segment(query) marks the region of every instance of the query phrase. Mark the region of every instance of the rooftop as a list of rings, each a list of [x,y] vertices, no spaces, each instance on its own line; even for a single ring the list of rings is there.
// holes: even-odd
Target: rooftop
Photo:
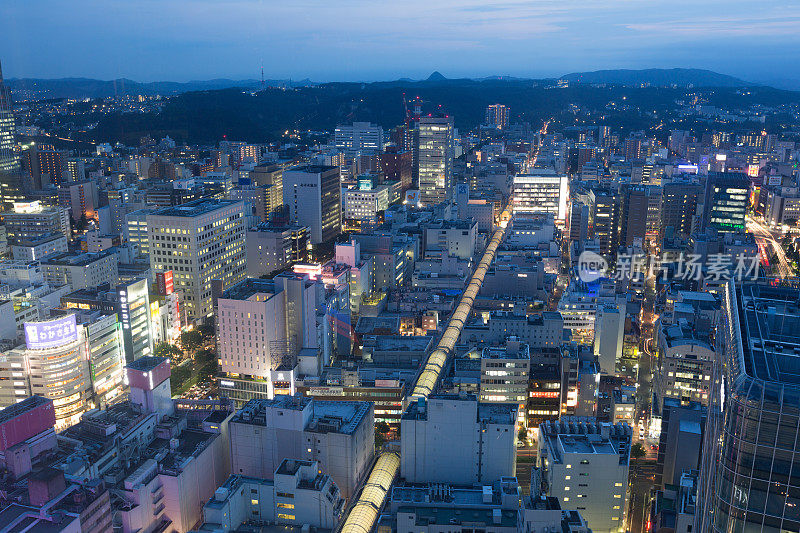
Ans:
[[[49,403],[52,403],[52,400],[39,395],[35,395],[29,397],[22,401],[4,408],[0,412],[0,424],[4,423],[25,413],[36,407]]]
[[[800,386],[800,289],[793,287],[776,287],[766,284],[750,283],[735,287],[738,304],[738,311],[744,361],[744,372],[751,377],[764,381]]]
[[[275,286],[274,281],[270,279],[252,278],[247,278],[223,292],[222,298],[226,299],[243,301],[248,300],[257,294],[275,294]]]
[[[232,206],[241,202],[236,200],[199,199],[175,206],[156,210],[152,215],[176,217],[198,217],[212,212],[216,210]]]
[[[114,255],[114,252],[110,250],[102,250],[104,251],[95,252],[67,253],[41,259],[41,265],[74,266],[85,266],[100,260],[104,259],[109,256]]]
[[[127,364],[126,367],[130,369],[135,370],[146,372],[150,371],[155,368],[162,363],[167,360],[165,357],[148,356],[145,357],[141,357],[132,362]]]
[[[496,509],[480,509],[452,507],[427,507],[403,506],[398,509],[398,513],[415,513],[417,526],[462,524],[470,526],[481,524],[489,526],[513,528],[517,526],[517,512],[513,510],[499,510],[501,520],[499,524],[493,524],[493,513]]]

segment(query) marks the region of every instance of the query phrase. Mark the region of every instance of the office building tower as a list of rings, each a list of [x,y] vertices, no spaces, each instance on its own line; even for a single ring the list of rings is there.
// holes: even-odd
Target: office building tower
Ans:
[[[417,124],[417,135],[416,144],[418,156],[416,164],[420,194],[420,199],[423,205],[433,205],[450,199],[452,195],[454,147],[454,131],[453,118],[449,116],[431,116],[420,118]]]
[[[702,225],[703,231],[713,228],[721,232],[737,232],[744,231],[747,208],[749,200],[750,181],[746,174],[731,172],[710,172],[706,179]]]
[[[334,135],[334,144],[336,148],[343,151],[358,152],[366,151],[377,152],[383,148],[384,140],[384,133],[383,128],[378,125],[367,122],[355,122],[351,125],[339,125],[335,128]]]
[[[574,200],[571,205],[571,212],[569,226],[569,237],[571,241],[582,243],[588,238],[589,222],[589,206]]]
[[[299,262],[305,262],[310,260],[310,228],[299,226],[278,226],[266,224],[262,224],[252,229],[248,230],[246,240],[246,253],[247,275],[251,277],[260,277],[285,268]]]
[[[318,461],[323,471],[331,476],[345,498],[353,497],[370,466],[374,449],[374,422],[373,405],[368,402],[328,402],[300,396],[279,395],[270,400],[251,400],[234,416],[229,425],[231,448],[231,470],[234,475],[273,479],[278,468],[285,459],[304,461]]]
[[[768,284],[728,282],[724,289],[721,321],[716,338],[721,347],[712,386],[703,446],[698,496],[698,525],[701,532],[760,531],[800,531],[800,515],[796,510],[800,504],[798,476],[800,472],[800,442],[798,438],[800,386],[794,349],[800,339],[800,315],[796,303],[800,298],[800,291],[796,287],[772,286]]]
[[[164,208],[151,213],[146,216],[151,268],[155,272],[172,271],[175,289],[181,292],[187,316],[192,320],[203,320],[210,317],[213,311],[211,283],[215,280],[220,280],[224,290],[243,280],[246,274],[244,203],[239,201],[202,199],[190,202],[179,206]]]
[[[149,285],[147,278],[141,278],[130,281],[121,283],[115,286],[105,284],[98,286],[93,286],[75,291],[61,298],[62,306],[75,309],[98,309],[117,312],[122,326],[122,332],[125,358],[126,362],[130,363],[142,357],[152,355],[155,342],[150,310]]]
[[[56,428],[60,430],[77,423],[84,412],[105,404],[123,392],[123,352],[121,330],[116,314],[105,314],[100,311],[78,313],[71,313],[54,319],[24,323],[25,343],[4,353],[0,366],[0,406],[12,405],[31,395],[39,395],[52,400],[55,405]]]
[[[660,414],[661,419],[660,436],[656,466],[655,484],[662,487],[666,485],[678,485],[684,472],[695,471],[699,468],[703,436],[707,413],[706,407],[697,402],[686,402],[673,398],[665,398],[660,411],[654,411],[654,414]]]
[[[283,172],[283,203],[289,205],[289,216],[292,223],[296,225],[306,226],[311,229],[311,243],[315,244],[330,241],[341,233],[342,208],[339,169],[334,166],[304,165]]]
[[[125,241],[135,246],[139,254],[145,256],[149,255],[150,250],[147,227],[147,216],[155,212],[155,209],[141,209],[126,214],[124,218],[125,222],[123,234]]]
[[[702,201],[703,190],[698,182],[674,181],[663,185],[661,211],[661,237],[671,235],[684,238],[688,237],[693,232],[693,224],[697,215],[697,207]]]
[[[543,493],[559,499],[562,508],[576,508],[586,520],[588,526],[594,533],[615,532],[625,529],[628,499],[627,489],[632,431],[629,425],[600,423],[593,418],[565,417],[558,421],[545,422],[539,426],[537,461],[541,474]]]
[[[528,382],[530,370],[530,351],[528,345],[515,340],[507,340],[505,346],[497,347],[485,347],[481,354],[480,402],[493,403],[515,403],[520,405],[519,415],[524,418],[524,410],[528,389]]]
[[[15,261],[38,261],[48,257],[67,253],[68,249],[68,245],[67,240],[63,234],[59,233],[45,233],[37,237],[28,238],[16,241],[11,247],[12,256]]]
[[[10,209],[14,203],[24,200],[23,174],[19,159],[15,152],[15,122],[12,107],[10,90],[4,84],[1,65],[0,67],[0,199],[5,209]]]
[[[590,208],[590,224],[592,237],[598,240],[600,254],[607,256],[615,256],[619,247],[620,232],[619,227],[621,215],[619,196],[618,192],[608,189],[594,189],[589,192]]]
[[[552,213],[557,220],[565,220],[566,216],[567,203],[569,198],[568,179],[567,175],[562,175],[539,173],[541,174],[521,174],[513,177],[513,189],[514,199],[513,210],[514,214],[523,213]]]
[[[69,241],[72,237],[69,210],[61,207],[42,206],[41,202],[37,200],[26,202],[15,202],[12,208],[0,213],[0,220],[6,228],[6,235],[10,242],[36,238],[45,233],[60,233]]]
[[[484,124],[495,127],[500,130],[504,130],[508,127],[509,123],[510,108],[508,106],[501,104],[492,104],[486,108]]]
[[[97,219],[97,209],[99,205],[99,199],[97,186],[94,181],[89,180],[81,183],[69,182],[64,183],[60,186],[58,191],[59,203],[62,207],[70,209],[73,220],[88,219]]]
[[[479,403],[475,396],[433,395],[428,398],[418,398],[409,405],[401,420],[401,475],[408,483],[450,483],[468,485],[493,483],[505,477],[514,475],[516,456],[516,434],[515,430],[518,408],[518,404],[501,404]]]
[[[707,407],[716,357],[714,346],[710,345],[709,335],[699,333],[696,325],[689,326],[685,322],[673,325],[659,324],[657,343],[657,370],[654,374],[654,391],[660,403],[667,398],[673,398],[687,402],[696,401]]]
[[[39,190],[50,187],[58,187],[70,177],[67,152],[55,149],[51,146],[46,146],[33,144],[22,153],[22,161],[27,180],[35,190]],[[74,170],[79,170],[76,165],[71,165]],[[86,178],[82,176],[80,182]]]
[[[655,242],[659,239],[661,220],[661,188],[653,185],[634,185],[626,184],[621,187],[620,195],[621,207],[620,212],[621,216],[620,229],[620,246],[626,247],[636,244],[643,245],[646,241]]]
[[[615,375],[616,371],[616,365],[622,355],[626,315],[626,299],[624,295],[620,295],[610,303],[598,303],[595,317],[593,351],[597,358],[601,370],[604,374]]]
[[[386,185],[378,185],[373,187],[348,189],[344,193],[344,218],[350,220],[375,220],[378,214],[386,210],[389,205],[389,187]]]
[[[412,151],[402,149],[397,146],[387,146],[385,152],[380,154],[380,168],[385,180],[396,181],[400,183],[403,190],[410,188],[412,184]]]

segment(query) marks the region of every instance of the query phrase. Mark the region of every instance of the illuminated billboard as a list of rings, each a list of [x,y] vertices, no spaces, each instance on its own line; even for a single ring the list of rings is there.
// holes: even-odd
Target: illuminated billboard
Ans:
[[[42,322],[30,322],[24,324],[25,336],[25,341],[27,349],[45,349],[57,347],[78,340],[76,317],[73,313],[72,315],[62,317],[54,320]]]

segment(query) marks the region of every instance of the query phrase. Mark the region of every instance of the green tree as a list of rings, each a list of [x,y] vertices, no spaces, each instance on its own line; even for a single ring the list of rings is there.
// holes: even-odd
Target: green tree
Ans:
[[[215,329],[214,325],[210,323],[206,323],[198,327],[198,330],[204,339],[209,340],[213,339],[215,334]]]
[[[636,460],[640,460],[646,457],[646,451],[642,443],[638,442],[632,446],[631,451],[631,457]]]
[[[161,357],[171,358],[180,357],[182,354],[181,350],[175,345],[164,342],[159,342],[154,349],[154,355]]]
[[[180,334],[180,341],[182,348],[190,354],[194,352],[202,344],[203,338],[201,333],[197,330],[191,330]]]
[[[519,429],[518,436],[518,440],[524,442],[527,440],[527,432],[526,428],[522,427]]]

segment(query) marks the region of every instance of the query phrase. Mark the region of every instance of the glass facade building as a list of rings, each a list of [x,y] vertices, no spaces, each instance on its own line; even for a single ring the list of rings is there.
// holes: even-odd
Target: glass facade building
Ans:
[[[698,496],[697,521],[701,532],[778,532],[800,531],[800,381],[800,288],[796,286],[773,286],[774,282],[727,284],[724,292],[722,317],[717,339],[720,356],[716,369],[701,463],[701,480]]]

